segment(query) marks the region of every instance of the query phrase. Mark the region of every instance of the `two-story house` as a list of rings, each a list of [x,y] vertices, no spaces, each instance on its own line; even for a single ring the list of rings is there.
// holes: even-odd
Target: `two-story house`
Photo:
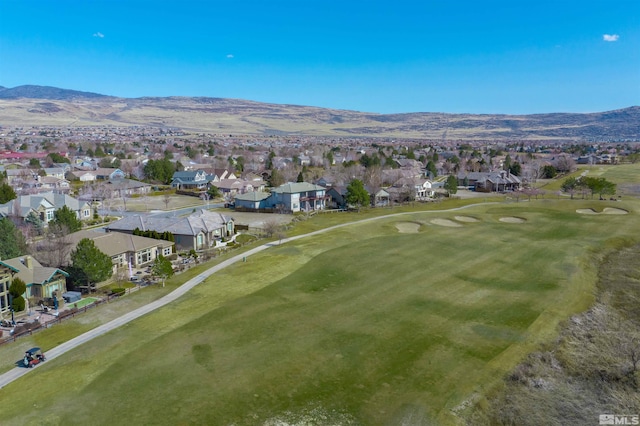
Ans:
[[[209,175],[203,170],[193,170],[191,171],[180,171],[174,172],[171,184],[172,187],[178,189],[204,190],[208,187],[209,183],[215,179],[215,175]]]
[[[305,182],[299,182],[297,183],[286,183],[276,188],[272,189],[268,203],[275,208],[290,212],[322,210],[326,209],[326,203],[329,198],[326,194],[326,189],[321,186]]]

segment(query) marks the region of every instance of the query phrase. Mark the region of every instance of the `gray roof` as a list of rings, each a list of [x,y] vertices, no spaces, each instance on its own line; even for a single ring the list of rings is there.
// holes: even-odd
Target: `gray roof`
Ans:
[[[493,172],[479,172],[459,173],[457,177],[459,181],[464,180],[465,176],[468,180],[484,181],[488,180],[495,183],[521,183],[521,179],[517,176],[509,173],[505,171],[495,171]]]
[[[75,245],[82,239],[87,238],[93,241],[98,249],[111,257],[117,255],[127,252],[137,252],[146,249],[160,246],[163,248],[169,247],[175,244],[169,241],[116,232],[112,233],[107,233],[88,230],[76,232],[70,235],[71,239]]]
[[[327,189],[319,185],[314,184],[305,182],[299,182],[295,183],[287,183],[273,189],[273,192],[278,193],[299,193],[313,191],[324,191]]]
[[[233,219],[230,217],[220,213],[202,210],[187,217],[163,217],[140,215],[126,217],[108,226],[107,230],[124,231],[132,231],[137,228],[141,230],[154,230],[158,232],[170,232],[177,235],[196,235],[202,232],[210,232],[224,226]]]
[[[9,266],[18,271],[20,271],[15,275],[22,279],[27,285],[32,284],[43,284],[50,280],[56,273],[59,273],[68,276],[66,272],[56,268],[48,267],[44,267],[34,258],[29,256],[20,256],[20,257],[1,261],[2,263]],[[27,261],[25,259],[29,257],[32,263],[30,269],[26,265]]]
[[[270,195],[270,193],[259,191],[255,191],[251,192],[248,192],[244,194],[239,194],[235,196],[235,200],[250,201],[261,201],[267,199]]]

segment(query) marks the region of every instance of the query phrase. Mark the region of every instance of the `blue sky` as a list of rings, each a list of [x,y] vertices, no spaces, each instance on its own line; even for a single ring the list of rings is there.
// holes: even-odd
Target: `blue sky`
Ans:
[[[26,84],[46,85],[126,97],[157,96],[209,96],[386,113],[400,112],[523,113],[564,112],[595,112],[640,105],[640,1],[566,0],[455,1],[307,0],[236,1],[48,0],[0,0],[0,86],[11,87]]]

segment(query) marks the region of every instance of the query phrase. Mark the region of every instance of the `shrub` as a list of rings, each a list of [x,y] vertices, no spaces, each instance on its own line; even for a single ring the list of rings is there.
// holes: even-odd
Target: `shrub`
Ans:
[[[119,296],[123,295],[126,291],[126,289],[121,287],[116,287],[111,290],[111,295],[118,296]]]
[[[12,303],[12,307],[15,312],[20,312],[24,310],[26,305],[25,300],[22,296],[18,296],[13,298]]]

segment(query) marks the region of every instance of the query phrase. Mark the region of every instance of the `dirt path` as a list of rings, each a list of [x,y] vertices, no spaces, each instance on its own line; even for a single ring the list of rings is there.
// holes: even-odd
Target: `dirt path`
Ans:
[[[283,239],[279,242],[270,242],[235,256],[211,268],[189,280],[177,289],[157,300],[123,315],[122,316],[72,339],[46,352],[47,359],[52,360],[77,347],[89,341],[174,301],[215,273],[247,257],[277,245],[324,233],[343,227],[393,217],[425,213],[440,213],[456,211],[485,204],[495,204],[487,202],[488,203],[479,203],[451,209],[420,212],[403,212],[341,224],[309,233]],[[17,367],[0,376],[0,389],[33,370]]]

